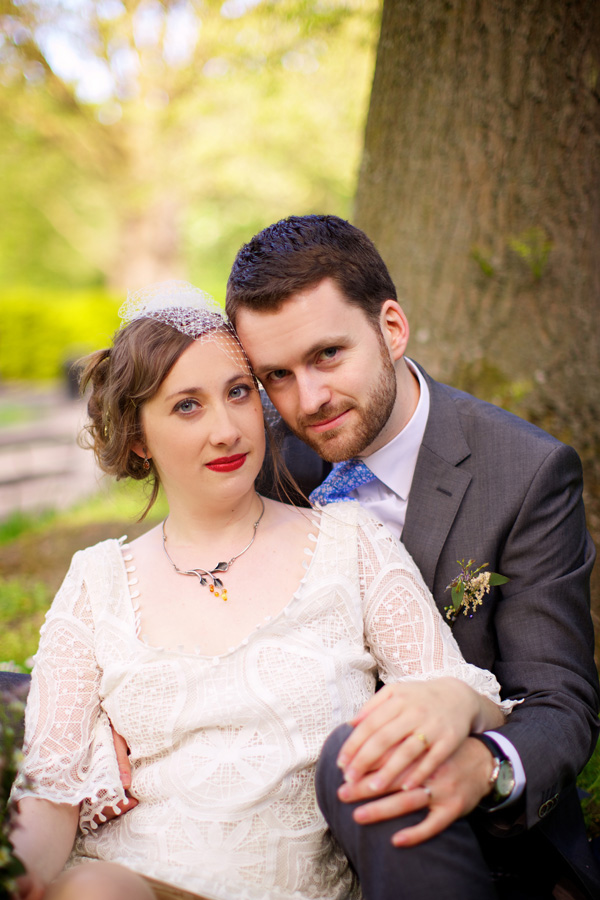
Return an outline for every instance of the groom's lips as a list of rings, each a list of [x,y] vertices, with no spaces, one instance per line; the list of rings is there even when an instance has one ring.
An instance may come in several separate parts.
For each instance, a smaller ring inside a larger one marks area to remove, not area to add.
[[[344,422],[350,410],[344,410],[343,412],[331,418],[308,426],[312,430],[321,433],[334,429]]]

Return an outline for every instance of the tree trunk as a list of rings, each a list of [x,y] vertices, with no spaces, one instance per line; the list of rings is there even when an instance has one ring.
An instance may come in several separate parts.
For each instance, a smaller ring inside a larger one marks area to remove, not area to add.
[[[122,220],[120,226],[114,261],[107,273],[109,286],[118,291],[134,290],[149,284],[183,276],[184,268],[182,261],[179,218],[181,209],[174,196],[165,195]]]
[[[354,220],[373,239],[390,268],[413,330],[410,351],[434,376],[511,409],[576,447],[584,462],[588,521],[596,543],[600,542],[600,108],[600,3],[596,0],[385,0]],[[595,622],[600,637],[600,575],[597,570],[593,587]]]

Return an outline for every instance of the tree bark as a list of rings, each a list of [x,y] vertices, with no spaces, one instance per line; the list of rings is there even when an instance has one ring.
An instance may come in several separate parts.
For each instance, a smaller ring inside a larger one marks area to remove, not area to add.
[[[385,0],[354,220],[373,239],[390,268],[412,327],[411,352],[434,376],[511,409],[576,447],[584,463],[588,522],[597,544],[600,540],[600,104],[600,3],[596,0]],[[593,608],[600,637],[600,575],[597,570],[593,587]]]

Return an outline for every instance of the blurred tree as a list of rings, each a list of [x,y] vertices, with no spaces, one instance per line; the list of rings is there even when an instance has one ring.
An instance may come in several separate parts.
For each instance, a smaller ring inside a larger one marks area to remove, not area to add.
[[[70,267],[74,280],[104,281],[121,289],[184,273],[205,282],[225,275],[236,248],[257,228],[289,212],[330,209],[347,214],[355,180],[379,9],[378,0],[159,0],[0,0],[0,155],[14,177],[0,191],[23,233],[18,244],[6,231],[0,245],[17,252],[19,265],[30,237],[37,241],[33,255],[38,266]],[[9,265],[0,277],[15,277]]]
[[[600,252],[600,2],[590,0],[385,0],[354,220],[372,237],[390,266],[412,326],[412,352],[436,376],[513,410],[575,446],[584,462],[589,523],[597,544],[600,540]],[[594,609],[600,627],[600,574],[596,566]]]

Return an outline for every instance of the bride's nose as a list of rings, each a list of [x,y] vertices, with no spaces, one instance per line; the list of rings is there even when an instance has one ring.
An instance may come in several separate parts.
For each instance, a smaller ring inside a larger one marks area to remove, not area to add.
[[[210,436],[211,442],[215,445],[220,445],[233,446],[239,439],[241,435],[241,431],[237,423],[235,413],[227,403],[223,403],[212,409]]]

